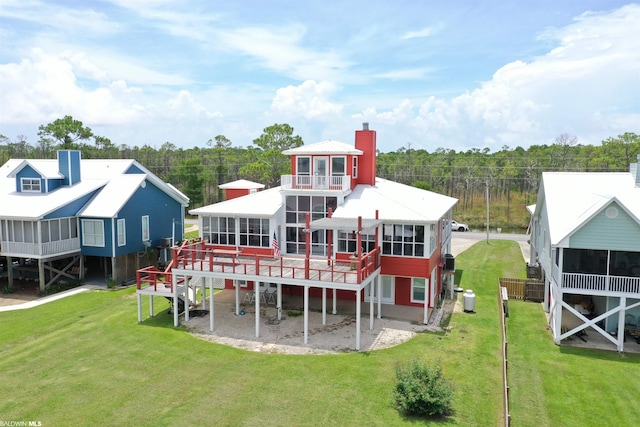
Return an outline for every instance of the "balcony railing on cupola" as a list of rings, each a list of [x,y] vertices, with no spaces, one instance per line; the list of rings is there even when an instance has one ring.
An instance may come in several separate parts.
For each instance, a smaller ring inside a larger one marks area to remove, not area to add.
[[[281,185],[283,190],[316,190],[346,192],[350,191],[351,187],[351,176],[331,176],[309,175],[281,175]]]

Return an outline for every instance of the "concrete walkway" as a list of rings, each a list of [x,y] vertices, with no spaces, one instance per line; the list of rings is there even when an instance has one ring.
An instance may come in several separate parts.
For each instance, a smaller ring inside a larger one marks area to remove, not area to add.
[[[12,302],[16,302],[8,305],[0,306],[0,312],[28,309],[34,307],[54,301],[83,292],[90,290],[101,289],[105,288],[102,286],[88,284],[48,296],[43,297],[24,302],[17,302],[20,299],[14,299],[8,298],[6,299]]]

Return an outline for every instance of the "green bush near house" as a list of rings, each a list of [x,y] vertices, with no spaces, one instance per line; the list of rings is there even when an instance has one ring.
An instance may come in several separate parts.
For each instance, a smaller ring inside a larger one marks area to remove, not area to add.
[[[406,364],[396,366],[396,373],[397,381],[394,391],[394,398],[396,405],[404,414],[422,417],[444,416],[451,412],[453,396],[453,387],[450,381],[445,378],[438,362],[432,366],[425,362],[415,359]]]

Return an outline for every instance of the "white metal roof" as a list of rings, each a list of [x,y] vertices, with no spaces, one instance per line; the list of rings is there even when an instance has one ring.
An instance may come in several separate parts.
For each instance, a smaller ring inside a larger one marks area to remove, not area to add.
[[[457,203],[457,199],[451,197],[384,179],[376,178],[376,186],[364,185],[358,185],[346,200],[344,205],[337,208],[333,217],[352,218],[360,216],[364,218],[375,218],[375,211],[378,210],[380,219],[387,223],[392,222],[435,222],[441,218]]]
[[[223,184],[218,187],[224,189],[263,189],[266,185],[242,179]]]
[[[268,189],[229,200],[190,210],[189,213],[193,215],[231,216],[262,217],[271,216],[275,215],[282,205],[282,196],[280,192],[281,186]]]
[[[640,188],[636,187],[631,173],[605,173],[601,172],[587,173],[565,172],[544,172],[542,176],[542,189],[549,222],[549,231],[551,244],[555,245],[579,228],[599,211],[612,202],[618,202],[640,225]],[[540,208],[541,203],[537,203],[536,209]]]
[[[58,161],[49,159],[10,159],[0,169],[0,194],[2,198],[0,205],[0,217],[16,219],[38,219],[98,189],[104,187],[98,195],[92,199],[82,212],[84,216],[113,217],[130,197],[137,186],[147,179],[183,205],[188,205],[188,198],[176,188],[160,179],[134,160],[128,159],[94,159],[82,160],[80,165],[81,181],[71,186],[62,186],[48,193],[17,193],[15,186],[15,173],[28,164],[44,176],[50,178],[61,178],[58,172]],[[131,166],[135,166],[142,172],[137,174],[124,174]]]
[[[11,161],[15,163],[8,177],[15,178],[18,172],[28,165],[32,167],[37,172],[42,176],[46,178],[56,178],[60,179],[64,176],[59,172],[57,160],[32,160],[12,159]],[[9,163],[8,161],[5,165]]]
[[[434,222],[439,220],[457,203],[457,199],[409,186],[378,178],[375,186],[358,185],[351,194],[347,197],[344,205],[337,208],[333,215],[333,224],[346,224],[349,228],[353,228],[353,219],[362,216],[368,228],[375,218],[375,210],[379,210],[379,220],[386,222]],[[283,200],[280,191],[280,186],[255,193],[189,211],[193,215],[234,216],[273,216],[282,206]],[[317,223],[318,228],[326,227],[325,223]]]
[[[283,151],[282,153],[286,155],[308,155],[315,154],[338,155],[345,155],[349,154],[356,155],[362,155],[363,153],[361,150],[357,149],[352,145],[337,141],[330,140],[302,146]]]
[[[124,174],[111,178],[101,191],[77,214],[81,217],[113,218],[141,185],[145,185],[146,181],[146,175],[142,174]]]

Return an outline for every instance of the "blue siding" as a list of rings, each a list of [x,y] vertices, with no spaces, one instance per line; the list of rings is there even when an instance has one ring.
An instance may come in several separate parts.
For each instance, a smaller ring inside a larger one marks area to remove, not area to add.
[[[16,176],[16,192],[22,192],[21,183],[21,178],[40,178],[41,192],[45,192],[45,184],[44,180],[40,174],[29,165],[26,166],[20,170]]]
[[[126,174],[147,174],[135,165],[131,165],[127,170],[125,173]]]
[[[63,185],[72,185],[80,182],[81,175],[80,174],[80,162],[81,158],[80,151],[76,150],[60,150],[57,152],[58,158],[58,164],[60,173],[64,176],[63,181]]]
[[[68,202],[66,205],[50,213],[44,217],[45,219],[60,218],[76,216],[77,214],[90,200],[99,190],[96,190],[76,200]]]
[[[81,218],[80,223],[81,249],[81,253],[84,255],[93,256],[97,256],[112,257],[112,228],[111,224],[112,220],[111,218]],[[82,236],[82,219],[97,220],[103,221],[104,225],[105,242],[105,246],[103,247],[84,246]]]
[[[50,192],[62,186],[62,180],[60,179],[48,179],[47,182],[47,186],[46,191]]]
[[[151,243],[151,247],[159,246],[162,238],[171,237],[173,232],[173,225],[175,221],[175,241],[183,240],[183,227],[182,221],[184,208],[176,201],[147,180],[145,187],[139,187],[135,193],[118,214],[117,219],[125,219],[126,239],[126,246],[116,247],[116,256],[137,251],[142,251],[146,249],[142,240],[142,216],[149,215],[149,231]]]
[[[615,250],[638,251],[640,246],[640,225],[621,208],[619,204],[612,202],[609,206],[617,209],[618,213],[617,217],[609,219],[606,215],[607,206],[599,213],[570,237],[570,247],[574,248]]]

